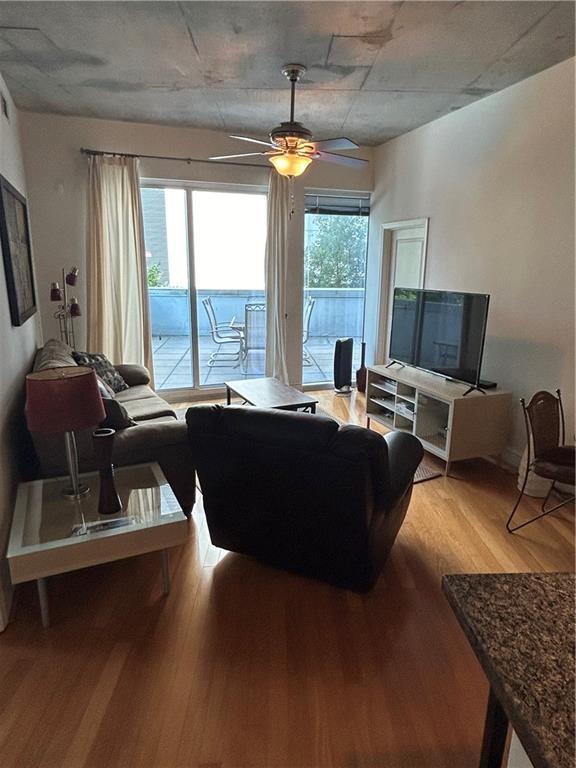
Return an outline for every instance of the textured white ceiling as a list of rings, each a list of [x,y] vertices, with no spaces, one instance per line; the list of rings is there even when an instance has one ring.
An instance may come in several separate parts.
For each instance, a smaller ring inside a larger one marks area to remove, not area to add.
[[[280,68],[287,62],[300,62],[309,68],[297,98],[296,115],[318,138],[345,135],[363,144],[378,144],[501,89],[574,55],[574,4],[570,2],[499,2],[0,2],[0,69],[18,106],[27,110],[113,119],[204,127],[263,136],[280,121],[288,119],[289,90]]]

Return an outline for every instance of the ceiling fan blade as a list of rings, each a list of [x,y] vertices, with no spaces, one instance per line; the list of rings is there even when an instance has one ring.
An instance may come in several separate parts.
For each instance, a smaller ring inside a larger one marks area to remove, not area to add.
[[[359,148],[359,145],[347,138],[343,137],[339,138],[335,138],[317,141],[313,142],[316,148],[317,149],[322,151],[337,150],[354,150]]]
[[[343,165],[354,168],[362,168],[368,161],[363,159],[340,155],[322,151],[317,153],[316,159],[337,164]]]
[[[248,137],[236,135],[231,135],[230,138],[236,139],[240,140],[254,143],[262,145],[269,147],[274,147],[275,145],[268,141],[264,141]]]
[[[249,153],[239,154],[220,156],[214,156],[207,158],[210,160],[225,160],[230,159],[248,157],[265,156],[269,154],[266,152],[255,152],[253,153]]]

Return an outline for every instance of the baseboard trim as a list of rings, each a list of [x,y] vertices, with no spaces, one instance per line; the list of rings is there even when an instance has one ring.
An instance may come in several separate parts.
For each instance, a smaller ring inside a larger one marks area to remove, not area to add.
[[[501,456],[502,462],[506,465],[517,471],[521,461],[523,451],[519,449],[512,446],[506,446]]]
[[[499,467],[507,473],[511,475],[516,475],[518,472],[522,454],[518,449],[507,445],[500,455],[496,456],[485,456],[486,460]]]

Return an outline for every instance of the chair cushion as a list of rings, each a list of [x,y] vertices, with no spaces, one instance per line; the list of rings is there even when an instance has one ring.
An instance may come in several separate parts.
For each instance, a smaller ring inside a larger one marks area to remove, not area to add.
[[[134,400],[141,400],[147,398],[157,398],[158,396],[148,385],[140,384],[141,385],[131,386],[125,390],[116,394],[116,399],[124,404]]]
[[[575,481],[575,468],[576,450],[575,446],[560,446],[544,451],[533,463],[533,469],[536,475],[563,483],[569,485],[574,485]]]
[[[182,446],[182,456],[187,455],[187,427],[185,422],[174,419],[168,419],[161,422],[156,420],[142,422],[133,428],[121,431],[117,434],[114,442],[113,459],[118,465],[144,463],[153,460],[158,460],[159,452],[168,448]],[[186,470],[193,474],[192,468],[186,466]]]
[[[561,446],[544,451],[536,460],[563,466],[569,466],[574,467],[576,459],[576,446]]]
[[[575,470],[574,466],[565,466],[540,460],[536,460],[533,464],[533,469],[536,475],[563,483],[567,485],[575,485]]]
[[[156,419],[162,416],[171,416],[176,418],[176,414],[167,402],[157,396],[140,399],[125,401],[123,404],[129,416],[136,421],[142,421],[150,419]]]
[[[116,369],[110,362],[106,356],[100,353],[75,352],[72,353],[76,364],[89,367],[94,369],[96,373],[104,382],[110,386],[115,393],[120,392],[128,388],[128,386],[125,381]]]
[[[178,420],[176,416],[170,415],[161,416],[147,419],[143,422],[147,425],[156,424],[169,423],[175,421],[173,420]],[[139,425],[142,426],[142,423]]]

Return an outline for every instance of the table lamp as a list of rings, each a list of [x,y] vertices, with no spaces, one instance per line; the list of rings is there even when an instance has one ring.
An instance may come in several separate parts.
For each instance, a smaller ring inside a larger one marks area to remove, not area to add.
[[[65,433],[66,456],[70,477],[71,487],[63,489],[62,494],[75,500],[89,492],[89,488],[79,483],[77,450],[74,431],[92,428],[105,419],[105,413],[94,370],[84,366],[68,366],[57,368],[53,368],[29,374],[26,378],[26,415],[28,427],[31,432]]]

